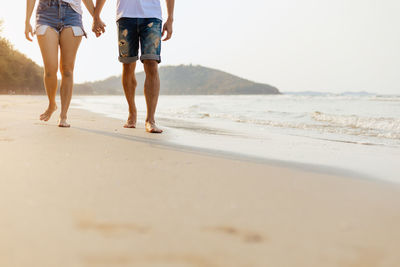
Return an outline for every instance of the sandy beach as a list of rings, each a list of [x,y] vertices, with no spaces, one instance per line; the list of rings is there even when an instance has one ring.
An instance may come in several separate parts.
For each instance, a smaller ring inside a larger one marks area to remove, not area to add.
[[[124,129],[122,121],[105,117],[79,109],[71,109],[69,116],[70,129],[57,128],[58,110],[49,122],[39,122],[39,115],[47,105],[46,97],[28,96],[0,96],[0,267],[83,267],[96,266],[251,267],[256,266],[295,267],[395,267],[400,266],[400,185],[356,177],[343,173],[303,167],[254,161],[164,144],[164,135],[152,135],[145,133],[142,121],[137,129]]]

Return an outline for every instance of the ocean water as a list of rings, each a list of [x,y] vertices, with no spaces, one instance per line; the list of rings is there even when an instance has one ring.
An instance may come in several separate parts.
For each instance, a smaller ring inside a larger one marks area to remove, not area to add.
[[[257,158],[321,166],[355,173],[363,177],[383,180],[400,183],[400,96],[345,96],[337,95],[317,96],[295,95],[258,95],[254,96],[160,96],[157,114],[157,122],[166,130],[163,136],[164,142],[243,155]],[[125,120],[127,116],[127,105],[124,96],[81,96],[73,98],[73,105],[114,118]],[[137,96],[138,124],[143,123],[145,116],[145,101],[143,96]]]

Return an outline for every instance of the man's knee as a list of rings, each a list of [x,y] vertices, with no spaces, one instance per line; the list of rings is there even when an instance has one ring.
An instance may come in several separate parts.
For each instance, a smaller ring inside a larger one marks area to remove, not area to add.
[[[154,60],[144,60],[143,62],[146,75],[158,75],[158,62]]]
[[[135,68],[136,64],[134,63],[123,63],[123,73],[129,75],[133,75]]]

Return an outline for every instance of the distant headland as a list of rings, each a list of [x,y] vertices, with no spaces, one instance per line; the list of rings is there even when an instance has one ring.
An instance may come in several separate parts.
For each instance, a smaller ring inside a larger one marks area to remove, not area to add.
[[[166,95],[229,95],[280,94],[279,90],[275,87],[265,84],[257,83],[244,79],[238,77],[222,71],[201,66],[187,65],[179,65],[177,66],[164,66],[159,69],[160,77],[162,82],[161,89],[161,94]],[[74,93],[84,95],[123,95],[123,89],[121,83],[121,76],[115,76],[101,81],[78,84],[74,87]],[[137,94],[143,94],[143,89],[145,76],[143,72],[139,72],[136,76],[138,83],[137,90]]]

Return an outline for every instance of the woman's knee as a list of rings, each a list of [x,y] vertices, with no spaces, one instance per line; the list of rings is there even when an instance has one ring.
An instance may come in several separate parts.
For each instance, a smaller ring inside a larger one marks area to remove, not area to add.
[[[57,77],[57,67],[53,68],[45,68],[44,72],[44,76],[47,78],[52,78]]]
[[[67,78],[72,77],[73,77],[73,67],[65,65],[62,65],[60,69],[61,73],[62,76]]]

